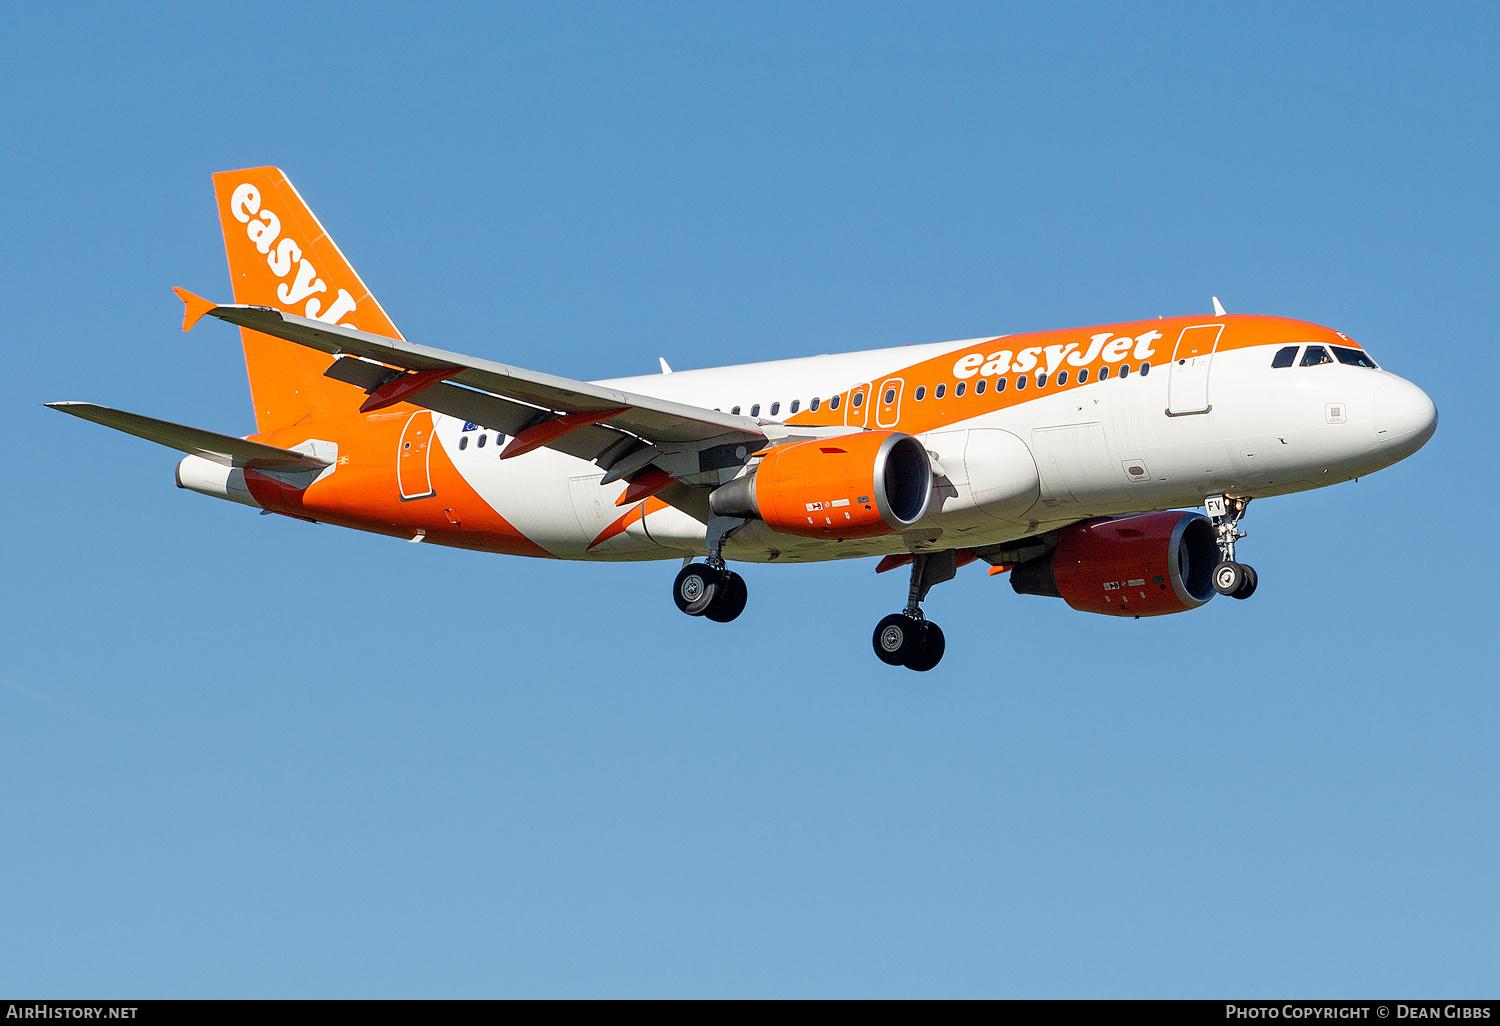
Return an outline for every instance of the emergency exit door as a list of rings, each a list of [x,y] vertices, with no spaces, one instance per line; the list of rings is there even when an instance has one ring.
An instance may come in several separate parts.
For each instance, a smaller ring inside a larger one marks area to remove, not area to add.
[[[851,389],[849,398],[844,411],[844,421],[846,426],[862,428],[866,425],[869,410],[868,403],[869,383],[861,383]]]
[[[876,403],[876,423],[879,428],[892,428],[899,422],[901,400],[904,384],[903,378],[890,378],[881,383],[875,397]]]

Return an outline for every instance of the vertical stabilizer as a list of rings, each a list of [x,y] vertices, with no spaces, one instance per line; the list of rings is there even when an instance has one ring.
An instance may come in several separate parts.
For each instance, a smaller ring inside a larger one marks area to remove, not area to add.
[[[281,170],[272,166],[217,173],[213,177],[235,302],[269,307],[398,339],[403,337]],[[358,408],[358,394],[321,376],[330,362],[328,355],[244,328],[241,332],[258,430],[264,432]]]

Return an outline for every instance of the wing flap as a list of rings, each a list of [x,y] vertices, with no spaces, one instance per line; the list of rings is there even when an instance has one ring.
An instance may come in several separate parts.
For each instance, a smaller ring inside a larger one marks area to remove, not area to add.
[[[428,387],[406,401],[435,412],[514,436],[546,417],[550,412],[465,387],[453,385],[445,381]],[[589,425],[548,443],[547,447],[591,462],[615,446],[627,448],[623,443],[635,443],[634,437],[597,425]],[[325,373],[327,377],[347,383],[367,391],[377,388],[393,371],[387,366],[364,359],[347,356],[335,360]]]
[[[424,389],[406,401],[449,416],[509,434],[515,434],[537,418],[539,411],[535,408],[440,381]],[[326,377],[347,383],[370,393],[394,373],[385,365],[358,358],[344,357],[334,361],[325,372]]]
[[[285,471],[320,470],[330,465],[328,461],[294,451],[84,402],[54,402],[45,404],[50,408],[228,466]]]

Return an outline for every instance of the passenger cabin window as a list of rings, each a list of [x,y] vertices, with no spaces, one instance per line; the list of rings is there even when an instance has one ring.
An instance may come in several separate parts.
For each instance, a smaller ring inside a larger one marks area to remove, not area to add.
[[[769,412],[771,416],[779,415],[780,405],[779,401],[777,402],[773,402],[770,407]]]
[[[751,406],[750,413],[751,417],[759,416],[760,410],[760,404],[755,404]]]
[[[486,444],[486,435],[480,434],[478,437],[476,444],[478,448],[483,448]]]
[[[793,400],[789,409],[789,413],[794,414],[798,412],[800,405],[800,400]]]
[[[1373,369],[1378,369],[1377,365],[1367,354],[1360,350],[1336,346],[1332,346],[1333,351],[1338,360],[1342,364]]]
[[[468,444],[468,437],[469,436],[465,435],[460,438],[458,449],[462,450],[466,449]]]
[[[819,410],[821,401],[819,397],[815,397],[811,400],[810,409],[813,413]]]
[[[981,395],[985,392],[987,383],[985,379],[981,378],[975,384],[975,395]]]
[[[964,395],[966,390],[966,382],[961,381],[956,384],[954,392],[956,398]]]
[[[1271,366],[1275,369],[1287,368],[1293,366],[1298,351],[1300,347],[1294,345],[1281,348],[1274,356]]]
[[[934,397],[937,399],[941,399],[945,397],[946,393],[946,384],[939,384],[934,391]]]
[[[1323,346],[1314,345],[1308,347],[1300,362],[1300,367],[1306,367],[1334,363],[1333,359]]]
[[[995,385],[995,390],[997,393],[1005,390],[1007,382],[1007,378],[1001,377],[996,380]]]
[[[1097,381],[1103,381],[1108,379],[1110,369],[1107,365],[1100,368],[1098,374]]]
[[[830,399],[830,410],[836,411],[839,407],[841,402],[841,396],[837,395]]]
[[[1085,368],[1079,371],[1077,377],[1077,383],[1082,384],[1087,382],[1089,378],[1089,370]]]
[[[925,400],[926,390],[925,386],[918,386],[914,393],[914,399],[919,402]]]
[[[732,415],[739,415],[741,412],[741,406],[737,405],[731,408]]]
[[[864,395],[862,392],[857,392],[853,395],[852,402],[853,407],[857,409],[863,405]]]
[[[1056,382],[1059,386],[1066,385],[1068,380],[1068,372],[1064,370],[1059,372],[1056,378]]]
[[[1019,375],[1016,382],[1015,388],[1018,390],[1022,390],[1026,388],[1028,379],[1026,375]]]
[[[1037,373],[1037,387],[1044,387],[1047,383],[1047,375],[1045,371]]]
[[[1139,372],[1142,376],[1148,375],[1152,365],[1148,362],[1144,362],[1140,365]]]
[[[895,389],[888,389],[884,395],[884,403],[888,405],[895,403]]]
[[[1121,366],[1118,372],[1118,377],[1122,379],[1126,378],[1130,372],[1130,366],[1127,364]]]

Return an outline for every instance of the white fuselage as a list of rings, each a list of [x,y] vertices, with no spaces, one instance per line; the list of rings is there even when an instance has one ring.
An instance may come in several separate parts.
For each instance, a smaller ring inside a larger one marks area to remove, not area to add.
[[[1437,414],[1420,388],[1384,370],[1336,363],[1271,368],[1275,344],[1218,352],[1199,380],[1189,380],[1190,366],[1164,361],[1146,373],[1087,383],[914,433],[935,457],[935,495],[928,515],[911,530],[879,538],[845,541],[789,537],[754,521],[732,535],[724,551],[731,559],[801,561],[998,544],[1089,517],[1200,505],[1206,496],[1222,493],[1260,497],[1311,489],[1366,475],[1411,454],[1431,435]],[[599,544],[595,540],[628,510],[614,506],[625,484],[599,485],[599,467],[545,448],[503,462],[495,433],[438,415],[434,436],[466,480],[507,521],[553,555],[565,558],[614,560],[675,558],[705,551],[705,524],[672,507],[656,508]],[[849,429],[902,429],[916,403],[914,383],[892,377],[917,364],[996,342],[989,338],[619,379],[605,383],[640,394],[773,420],[788,416],[793,400],[805,411],[812,399],[849,391],[852,382],[870,383],[897,401],[844,402],[842,411]],[[1207,391],[1207,411],[1170,415],[1173,389]],[[945,403],[929,391],[923,404]]]

